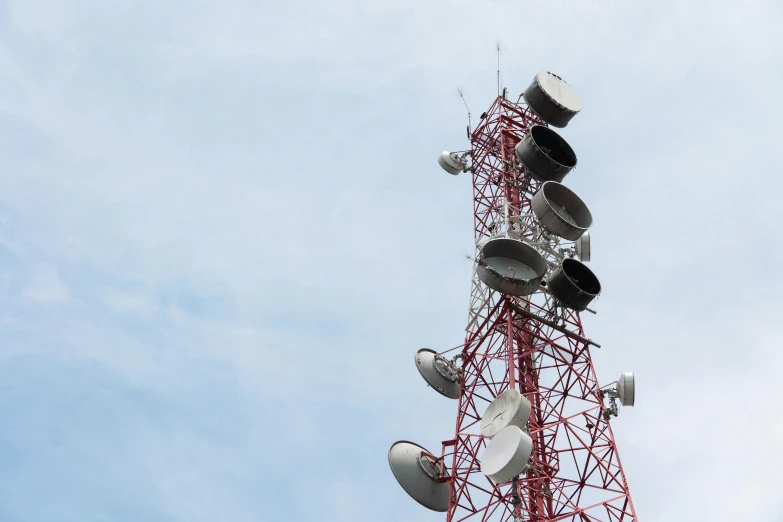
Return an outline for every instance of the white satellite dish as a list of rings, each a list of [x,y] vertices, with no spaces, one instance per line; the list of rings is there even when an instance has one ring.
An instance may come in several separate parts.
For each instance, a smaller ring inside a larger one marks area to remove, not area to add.
[[[633,372],[623,372],[617,382],[617,392],[618,398],[623,406],[634,406],[635,396],[635,378]]]
[[[531,405],[529,401],[516,389],[510,388],[498,395],[490,404],[482,417],[480,429],[482,435],[487,438],[492,438],[504,428],[511,425],[524,428],[530,415]]]
[[[422,348],[416,353],[415,360],[418,371],[429,385],[438,392],[444,396],[451,399],[458,399],[460,395],[460,387],[461,381],[459,369],[453,362],[439,355],[433,350],[426,348]]]
[[[498,484],[509,482],[527,469],[533,448],[533,442],[529,435],[516,426],[508,426],[502,430],[488,443],[481,460],[481,470],[489,478]]]
[[[586,231],[576,240],[575,245],[575,249],[578,257],[580,261],[585,262],[589,262],[591,258],[590,239],[590,235],[589,231]]]
[[[411,497],[422,505],[434,511],[441,512],[447,511],[449,502],[450,484],[442,479],[448,477],[448,472],[422,447],[414,443],[406,441],[398,441],[391,446],[388,456],[389,464],[394,475],[400,485]]]
[[[447,172],[453,175],[457,175],[465,169],[465,164],[461,158],[456,153],[445,151],[443,151],[438,158],[439,165]]]
[[[592,224],[593,218],[586,204],[572,191],[560,183],[552,181],[546,181],[532,199],[531,205],[536,216],[549,231],[563,238],[570,240],[576,240],[585,233]]]

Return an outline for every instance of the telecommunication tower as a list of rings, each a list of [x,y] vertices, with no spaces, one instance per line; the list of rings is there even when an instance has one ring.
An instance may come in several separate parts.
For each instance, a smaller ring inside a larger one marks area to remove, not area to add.
[[[600,345],[585,336],[580,316],[602,290],[598,279],[589,268],[591,214],[586,204],[561,182],[577,163],[576,153],[552,127],[564,128],[582,108],[576,92],[557,75],[541,71],[515,102],[510,100],[504,87],[473,130],[468,125],[469,151],[441,153],[437,163],[450,174],[471,173],[473,185],[475,256],[465,343],[450,350],[419,349],[414,362],[425,381],[441,395],[458,401],[455,436],[442,442],[441,452],[432,453],[412,442],[398,441],[389,449],[388,462],[397,481],[410,496],[427,508],[446,513],[446,521],[637,521],[610,424],[622,406],[634,406],[635,382],[633,373],[623,373],[615,384],[599,386],[589,350]]]

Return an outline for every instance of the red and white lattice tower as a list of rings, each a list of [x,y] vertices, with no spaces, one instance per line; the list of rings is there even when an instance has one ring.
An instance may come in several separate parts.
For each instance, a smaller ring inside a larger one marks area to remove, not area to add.
[[[618,414],[617,401],[627,406],[634,405],[634,374],[624,372],[616,386],[599,386],[589,349],[600,346],[585,336],[580,315],[601,289],[597,279],[582,262],[589,261],[589,236],[585,232],[593,220],[581,199],[559,183],[577,162],[571,147],[548,125],[563,127],[580,109],[578,98],[566,83],[552,73],[539,73],[519,101],[508,100],[505,88],[483,115],[475,130],[469,131],[471,150],[460,153],[445,153],[438,159],[442,167],[453,174],[470,172],[473,182],[475,257],[467,332],[461,352],[439,354],[425,349],[416,354],[416,365],[429,384],[439,392],[458,401],[455,437],[443,442],[441,455],[431,454],[419,446],[402,440],[391,447],[388,460],[398,481],[411,496],[430,509],[446,512],[446,521],[637,521],[609,421]],[[509,393],[522,398],[508,407]],[[488,426],[494,422],[503,430],[498,433]],[[535,259],[546,261],[539,268]]]

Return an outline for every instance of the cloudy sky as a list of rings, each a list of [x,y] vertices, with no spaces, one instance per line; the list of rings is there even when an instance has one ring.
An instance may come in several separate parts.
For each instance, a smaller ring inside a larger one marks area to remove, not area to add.
[[[594,316],[585,318],[588,335],[604,346],[593,355],[601,381],[610,382],[627,369],[637,373],[637,403],[612,423],[640,521],[779,521],[783,431],[780,335],[781,188],[779,169],[783,80],[783,9],[778,2],[619,2],[439,1],[218,1],[0,0],[0,520],[5,522],[180,521],[442,521],[407,497],[388,470],[385,453],[394,440],[410,439],[434,450],[453,435],[456,404],[428,389],[415,370],[412,357],[419,347],[446,348],[460,343],[467,314],[472,236],[471,180],[444,174],[434,161],[441,149],[464,150],[466,112],[455,91],[461,86],[474,115],[488,107],[496,92],[495,43],[502,42],[502,82],[517,95],[540,69],[560,74],[579,91],[585,110],[562,132],[579,155],[579,166],[565,181],[589,204],[595,218],[592,267],[605,286]]]

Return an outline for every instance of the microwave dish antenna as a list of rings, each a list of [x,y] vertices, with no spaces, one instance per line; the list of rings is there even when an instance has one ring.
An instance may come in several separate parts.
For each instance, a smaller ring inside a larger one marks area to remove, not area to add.
[[[635,403],[635,377],[633,372],[623,372],[617,382],[615,387],[602,390],[600,394],[609,399],[609,404],[604,411],[605,418],[615,417],[619,415],[619,409],[617,405],[618,400],[623,406],[632,407]]]
[[[490,439],[506,427],[512,425],[522,429],[525,427],[529,417],[531,409],[530,401],[521,394],[518,390],[510,388],[500,394],[490,403],[481,419],[480,431],[484,437]]]
[[[593,218],[586,204],[572,191],[560,183],[552,181],[548,181],[543,184],[532,200],[532,207],[535,214],[544,227],[551,232],[565,239],[576,240],[585,233],[592,224]]]
[[[436,391],[447,398],[454,399],[458,399],[460,394],[461,371],[456,364],[456,360],[450,360],[437,353],[433,350],[426,348],[422,348],[415,354],[415,361],[417,369],[426,382]]]
[[[585,231],[575,242],[575,251],[577,256],[582,263],[591,261],[590,236],[589,231]]]
[[[634,406],[635,400],[635,375],[631,372],[623,372],[617,382],[617,390],[618,398],[623,406]]]
[[[507,238],[495,238],[486,242],[481,249],[476,268],[479,279],[488,287],[502,293],[515,296],[523,296],[532,294],[538,290],[547,270],[547,263],[543,256],[533,247],[519,240]]]
[[[516,426],[511,425],[504,428],[488,443],[481,460],[481,470],[489,478],[498,484],[506,483],[517,477],[527,469],[533,448],[533,443],[531,437]]]
[[[438,156],[438,163],[448,174],[456,175],[465,170],[466,166],[464,159],[454,152],[444,151]]]
[[[514,151],[517,159],[530,173],[534,178],[540,181],[562,181],[565,177],[577,165],[577,156],[567,141],[554,131],[545,126],[533,125],[527,135],[515,146]]]
[[[391,446],[388,455],[389,464],[394,475],[400,485],[411,497],[422,505],[434,511],[444,512],[448,509],[450,487],[448,483],[448,472],[444,466],[442,459],[438,459],[422,447],[409,441],[398,441]]]
[[[572,87],[558,76],[549,72],[542,71],[537,74],[531,84],[523,93],[523,98],[533,112],[550,125],[561,128],[565,127],[575,115],[581,111],[582,105],[578,96]]]
[[[551,272],[548,282],[548,289],[565,306],[577,311],[584,311],[592,300],[600,294],[601,288],[599,280],[587,266],[577,260],[569,258],[563,260],[560,266]]]

